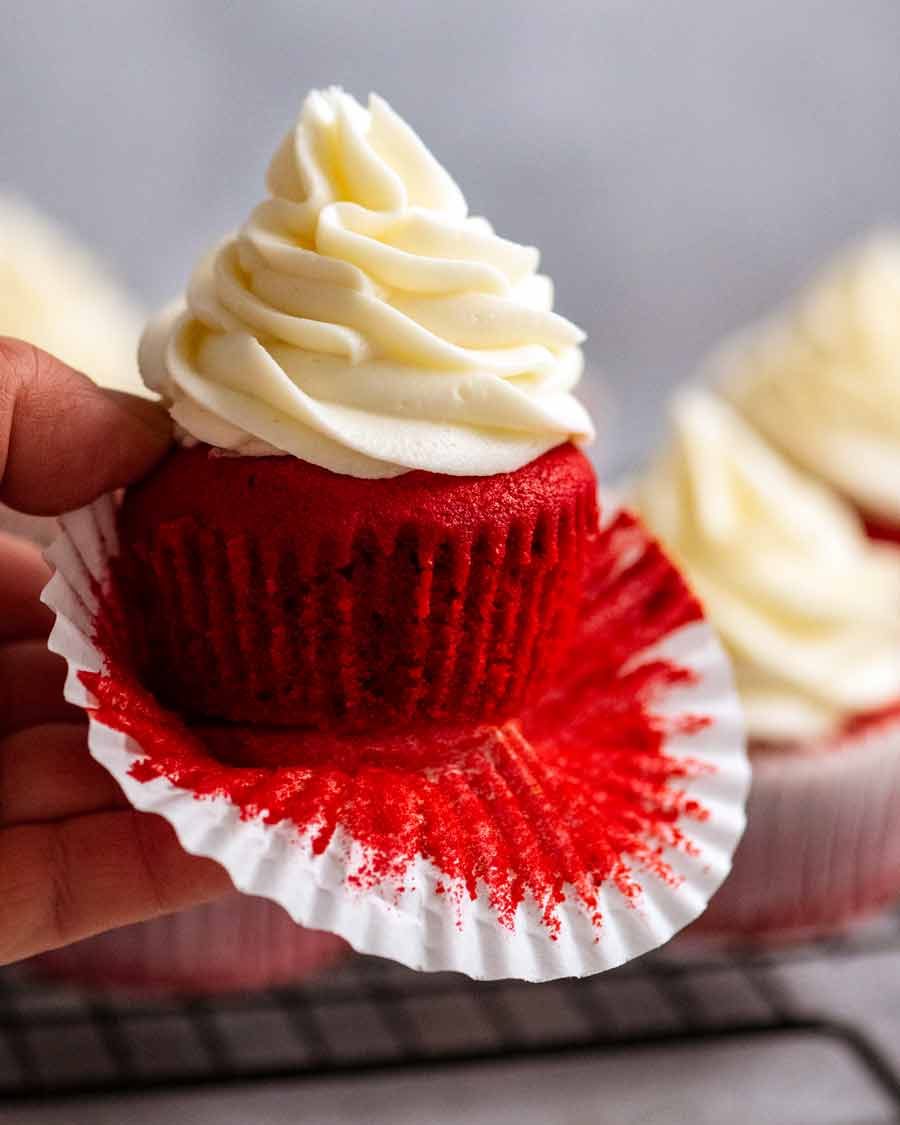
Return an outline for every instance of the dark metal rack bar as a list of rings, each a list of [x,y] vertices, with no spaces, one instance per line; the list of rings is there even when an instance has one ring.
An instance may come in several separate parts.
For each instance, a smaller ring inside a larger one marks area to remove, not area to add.
[[[20,970],[0,971],[0,1105],[99,1094],[116,1094],[482,1063],[678,1045],[686,1049],[717,1041],[804,1036],[836,1040],[857,1059],[900,1116],[900,1072],[862,1025],[824,1013],[797,1011],[778,980],[778,969],[806,962],[821,962],[839,971],[842,959],[900,952],[900,910],[874,929],[781,950],[662,951],[597,978],[540,985],[511,982],[476,983],[454,974],[417,975],[387,962],[361,957],[309,984],[244,995],[150,1001],[109,992],[84,994],[30,982]],[[165,1058],[158,1054],[173,1038],[178,1042]]]

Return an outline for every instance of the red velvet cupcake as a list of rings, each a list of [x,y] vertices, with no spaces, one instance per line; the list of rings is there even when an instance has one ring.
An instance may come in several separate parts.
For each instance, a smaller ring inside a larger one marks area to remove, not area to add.
[[[499,239],[483,220],[469,218],[460,190],[405,124],[377,97],[366,111],[340,91],[313,93],[269,170],[270,199],[257,208],[242,231],[198,266],[184,308],[170,309],[150,327],[142,345],[141,368],[148,385],[164,394],[187,448],[171,456],[143,485],[129,491],[120,515],[123,601],[148,681],[169,703],[197,717],[356,731],[443,717],[486,719],[510,715],[552,675],[577,620],[584,549],[597,524],[594,477],[588,461],[571,443],[593,435],[587,414],[570,392],[581,372],[580,331],[552,310],[552,288],[537,272],[537,251]],[[340,193],[362,173],[352,204]]]
[[[221,457],[203,445],[174,453],[142,484],[128,492],[119,514],[119,583],[131,638],[146,681],[163,701],[193,717],[348,730],[380,729],[429,719],[504,718],[549,682],[572,637],[580,606],[584,550],[597,532],[596,483],[589,461],[567,443],[513,472],[486,477],[455,477],[419,471],[377,481],[339,475],[295,458]]]
[[[418,968],[542,979],[601,971],[660,944],[697,914],[724,875],[742,829],[747,776],[741,727],[726,661],[688,588],[659,549],[625,513],[599,530],[594,474],[578,446],[593,435],[590,419],[572,394],[581,372],[580,331],[552,310],[552,286],[537,273],[538,252],[497,237],[485,220],[469,217],[461,192],[406,124],[375,96],[365,109],[338,89],[312,94],[269,169],[267,198],[242,229],[200,264],[183,302],[153,322],[141,348],[141,372],[170,408],[180,447],[117,505],[110,496],[68,519],[53,558],[59,570],[47,597],[60,616],[51,644],[69,659],[68,698],[90,710],[89,746],[136,807],[165,815],[188,850],[222,862],[238,889],[280,903],[297,923]]]

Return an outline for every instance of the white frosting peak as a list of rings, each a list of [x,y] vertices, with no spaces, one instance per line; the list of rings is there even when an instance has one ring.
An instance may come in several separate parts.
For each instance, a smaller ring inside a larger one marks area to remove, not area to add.
[[[676,400],[673,412],[674,437],[670,447],[637,485],[635,501],[649,528],[666,544],[685,572],[730,652],[752,736],[780,740],[831,734],[848,717],[900,701],[900,550],[870,542],[855,512],[829,490],[793,469],[724,403],[701,391],[690,391]]]
[[[591,420],[571,393],[582,372],[581,331],[552,310],[552,283],[537,271],[538,251],[499,238],[484,219],[468,217],[466,203],[456,184],[406,123],[382,99],[372,95],[367,109],[337,88],[309,94],[296,125],[277,150],[266,179],[271,196],[256,208],[244,228],[199,262],[184,302],[178,302],[150,323],[139,358],[145,382],[165,396],[184,436],[249,455],[289,453],[334,471],[361,477],[385,477],[416,469],[459,475],[486,475],[515,470],[561,442],[592,437]]]
[[[713,374],[742,413],[794,462],[835,487],[865,512],[893,523],[900,520],[900,232],[873,237],[840,256],[813,286],[776,318],[727,344],[712,362]]]

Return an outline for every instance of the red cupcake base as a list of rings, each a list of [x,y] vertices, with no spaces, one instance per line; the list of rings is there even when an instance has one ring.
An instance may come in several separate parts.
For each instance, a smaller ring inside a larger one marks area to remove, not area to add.
[[[376,481],[340,476],[293,458],[219,457],[205,447],[176,451],[143,482],[127,492],[118,517],[121,553],[116,570],[128,627],[143,678],[162,700],[186,716],[316,729],[380,731],[420,720],[505,719],[551,679],[573,636],[581,601],[584,555],[597,533],[596,481],[590,463],[573,445],[562,445],[514,473],[482,478],[457,478],[419,472]]]

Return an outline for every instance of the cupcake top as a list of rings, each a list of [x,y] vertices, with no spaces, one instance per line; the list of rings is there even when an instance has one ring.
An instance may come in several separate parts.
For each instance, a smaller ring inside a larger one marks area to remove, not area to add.
[[[673,407],[673,441],[635,488],[635,501],[646,523],[680,562],[731,654],[751,736],[761,740],[798,740],[833,733],[849,718],[900,701],[900,551],[870,542],[855,512],[831,492],[794,469],[772,449],[726,404],[701,391],[685,392]]]
[[[140,364],[145,383],[165,396],[184,442],[200,441],[246,455],[290,454],[332,471],[359,477],[388,477],[414,469],[457,475],[488,475],[515,470],[560,443],[592,437],[591,419],[571,393],[582,372],[581,331],[552,310],[552,284],[538,272],[538,251],[497,237],[485,219],[470,217],[460,189],[408,125],[381,99],[372,95],[366,109],[339,88],[312,92],[269,166],[267,199],[256,208],[243,228],[206,256],[194,271],[186,296],[150,323],[141,346]]]
[[[736,406],[774,444],[800,466],[829,483],[867,513],[896,523],[900,516],[900,232],[875,237],[839,257],[821,278],[781,315],[726,346],[713,362],[713,371]]]
[[[85,248],[38,211],[20,199],[0,196],[0,334],[22,338],[40,347],[87,374],[103,385],[140,394],[145,393],[135,363],[135,350],[140,334],[141,316],[135,305]]]

